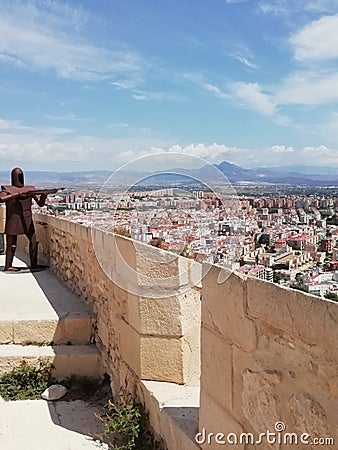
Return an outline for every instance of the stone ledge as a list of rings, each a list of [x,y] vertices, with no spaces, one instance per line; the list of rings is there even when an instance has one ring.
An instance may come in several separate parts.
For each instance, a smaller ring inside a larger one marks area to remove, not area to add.
[[[338,303],[295,290],[281,287],[275,284],[252,278],[247,278],[247,292],[248,312],[249,316],[262,324],[271,328],[277,334],[285,334],[301,340],[309,344],[315,344],[320,346],[324,346],[335,352],[337,351],[338,331]]]
[[[168,450],[201,450],[195,441],[195,437],[198,430],[199,399],[199,387],[191,387],[179,385],[171,383],[141,380],[138,394],[145,405],[149,413],[150,424],[157,433],[163,438],[166,443]]]
[[[93,377],[98,378],[102,376],[102,370],[100,360],[100,355],[95,345],[67,346],[62,345],[53,347],[49,346],[36,346],[32,345],[24,346],[13,344],[8,344],[4,345],[0,345],[0,375],[20,366],[23,360],[32,365],[37,365],[40,358],[47,362],[51,362],[55,367],[51,373],[57,378],[67,377],[72,375]]]

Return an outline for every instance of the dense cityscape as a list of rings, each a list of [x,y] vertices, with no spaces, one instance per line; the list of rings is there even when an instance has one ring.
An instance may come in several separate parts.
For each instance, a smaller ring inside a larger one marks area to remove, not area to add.
[[[338,237],[338,220],[335,215],[338,208],[338,195],[336,189],[283,186],[244,186],[237,188],[237,196],[221,194],[188,186],[176,187],[154,187],[150,189],[134,189],[121,193],[118,189],[112,193],[97,190],[77,189],[72,188],[50,198],[48,204],[41,212],[63,217],[86,226],[93,226],[127,236],[199,261],[212,263],[256,277],[334,300],[338,299],[338,248],[336,244]]]

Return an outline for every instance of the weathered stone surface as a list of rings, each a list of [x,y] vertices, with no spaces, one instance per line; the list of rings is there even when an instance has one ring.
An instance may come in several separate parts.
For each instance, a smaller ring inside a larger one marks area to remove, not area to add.
[[[0,324],[0,344],[13,343],[14,336],[13,335],[13,324],[9,321],[1,321]]]
[[[136,265],[136,273],[130,278],[106,244],[112,239],[98,231],[96,235],[106,264],[110,267],[108,275],[118,274],[126,278],[131,292],[115,285],[104,273],[95,259],[95,253],[87,231],[77,224],[70,226],[66,222],[42,217],[48,225],[38,231],[41,247],[46,253],[55,269],[75,290],[90,300],[98,318],[97,342],[102,342],[104,366],[111,375],[115,393],[127,385],[128,392],[134,392],[140,377],[177,383],[194,383],[198,380],[199,350],[199,307],[202,306],[202,376],[200,426],[219,432],[241,433],[242,428],[249,432],[273,430],[275,421],[282,420],[290,432],[303,426],[317,428],[325,434],[336,436],[338,419],[337,376],[338,305],[269,283],[232,274],[223,283],[219,283],[220,268],[212,267],[202,281],[202,303],[195,285],[190,289],[191,279],[198,279],[198,268],[189,261],[178,258],[170,260],[171,254],[142,244],[136,254],[130,241],[119,237],[121,255],[125,254],[125,260]],[[166,429],[168,440],[175,440],[175,428],[158,415],[152,417],[156,429]],[[134,292],[135,283],[155,295],[143,296]],[[180,440],[177,449],[185,448],[184,440]],[[162,283],[162,287],[153,293],[153,286]],[[231,386],[230,395],[223,385]],[[312,411],[305,420],[307,407]],[[213,447],[205,444],[205,450]]]
[[[318,400],[316,400],[310,395],[306,393],[300,393],[292,396],[289,400],[289,405],[292,418],[298,431],[308,433],[312,436],[321,437],[329,436],[329,430],[327,426],[327,418],[325,410],[321,405]]]
[[[164,380],[196,383],[199,378],[199,363],[200,353],[199,342],[200,306],[199,293],[187,291],[177,295],[177,287],[183,282],[180,273],[186,269],[190,278],[192,266],[196,270],[195,264],[191,261],[132,240],[96,229],[91,230],[78,224],[71,224],[66,220],[62,220],[36,214],[37,232],[42,251],[49,253],[51,264],[62,278],[77,292],[89,300],[97,316],[95,331],[96,342],[100,343],[103,352],[104,366],[109,367],[115,384],[119,383],[118,369],[125,361],[136,375],[141,376],[141,364],[142,354],[147,358],[143,365],[145,374],[156,380],[164,376]],[[148,348],[148,340],[154,337],[165,339],[162,346],[156,342],[162,359],[178,357],[178,361],[172,361],[172,365],[175,369],[171,380],[168,362],[161,364],[153,363],[154,355]],[[144,288],[150,290],[153,295],[158,280],[168,278],[163,287],[159,289],[157,298],[145,298],[134,292],[136,282],[142,281],[143,275],[147,277]],[[99,256],[105,274],[95,256]],[[122,286],[118,283],[123,278]],[[168,295],[168,286],[171,291]],[[125,266],[129,268],[126,273]],[[160,371],[157,375],[156,368]]]
[[[201,348],[201,361],[202,367],[201,382],[202,390],[205,390],[220,406],[229,411],[232,411],[232,372],[233,368],[232,359],[232,352],[231,345],[221,337],[213,333],[206,328],[202,328],[202,332],[201,335],[203,344]]]
[[[133,371],[141,378],[141,361],[140,350],[141,342],[139,333],[135,330],[128,324],[122,320],[118,321],[119,331],[119,345],[120,355]]]
[[[191,289],[179,295],[181,307],[181,314],[182,334],[188,333],[197,328],[201,328],[201,294],[200,290],[196,289]]]
[[[159,430],[168,449],[173,450],[199,450],[200,448],[195,441],[195,437],[198,431],[198,417],[199,395],[199,389],[170,383],[149,381],[141,381],[138,390],[138,396],[147,406],[150,421],[155,429]]]
[[[280,380],[277,374],[271,374],[263,372],[254,373],[247,369],[243,374],[243,389],[242,393],[243,413],[258,433],[265,432],[266,430],[275,431],[274,426],[276,422],[278,422],[280,416],[277,412],[277,402],[275,389],[275,385],[279,383]]]
[[[201,331],[200,327],[196,327],[187,333],[186,333],[182,339],[183,343],[184,365],[183,367],[184,371],[184,376],[185,384],[192,386],[200,386],[201,366],[201,356],[200,352],[201,346]]]
[[[225,440],[226,444],[223,444],[224,448],[230,447],[230,443],[228,443],[227,438],[230,438],[232,442],[236,442],[243,430],[241,426],[229,413],[229,412],[219,406],[219,404],[204,391],[202,389],[200,402],[199,425],[199,433],[203,433],[204,429],[206,437],[211,433],[209,443],[208,442],[208,438],[203,439],[203,435],[198,436],[201,448],[204,450],[219,450],[223,445],[216,442],[216,436],[221,433],[223,436],[218,436],[218,440]],[[244,444],[237,444],[231,445],[231,448],[240,450],[244,450]]]
[[[218,279],[221,269],[217,267],[212,267],[203,279],[202,290],[202,326],[210,329],[247,351],[251,351],[256,347],[257,341],[256,327],[253,321],[247,318],[245,308],[246,301],[245,284],[245,280],[236,274],[231,274],[226,281],[222,283],[218,283]]]
[[[288,335],[306,342],[321,345],[325,341],[325,346],[330,348],[333,352],[337,350],[338,332],[338,303],[328,301],[294,290],[281,287],[275,284],[252,278],[248,278],[247,283],[247,290],[248,312],[250,316],[270,326],[272,331],[282,334],[287,333]]]
[[[139,298],[139,313],[140,333],[158,336],[163,336],[182,337],[182,324],[181,303],[180,297],[176,296],[175,297],[159,298]]]
[[[146,380],[165,381],[169,381],[180,384],[184,384],[184,364],[186,363],[186,359],[190,360],[189,350],[185,348],[182,338],[169,338],[141,337],[141,344],[140,354],[141,364],[141,378]]]
[[[0,375],[20,366],[24,360],[30,365],[38,367],[40,359],[52,363],[54,367],[52,371],[52,375],[57,378],[64,378],[72,375],[92,377],[97,378],[102,375],[102,367],[98,350],[94,345],[72,346],[65,346],[61,345],[53,348],[49,346],[33,346],[35,345],[24,346],[11,344],[0,345]]]

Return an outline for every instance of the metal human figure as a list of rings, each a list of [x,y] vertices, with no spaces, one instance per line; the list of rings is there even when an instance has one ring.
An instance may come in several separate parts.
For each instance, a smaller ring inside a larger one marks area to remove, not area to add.
[[[22,169],[18,168],[14,168],[11,173],[11,186],[1,186],[0,197],[0,202],[6,202],[6,217],[5,232],[7,241],[6,252],[5,271],[17,271],[12,265],[17,245],[17,236],[22,234],[26,235],[29,241],[30,268],[33,269],[37,267],[38,243],[36,237],[34,225],[32,217],[32,197],[40,207],[44,207],[47,196],[44,192],[38,196],[33,193],[37,189],[33,186],[24,186],[24,175]]]

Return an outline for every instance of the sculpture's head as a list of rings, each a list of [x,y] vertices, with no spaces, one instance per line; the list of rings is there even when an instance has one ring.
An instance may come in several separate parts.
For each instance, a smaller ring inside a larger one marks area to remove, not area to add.
[[[24,187],[24,176],[23,172],[21,168],[14,168],[11,173],[11,176],[12,186],[19,187]]]

